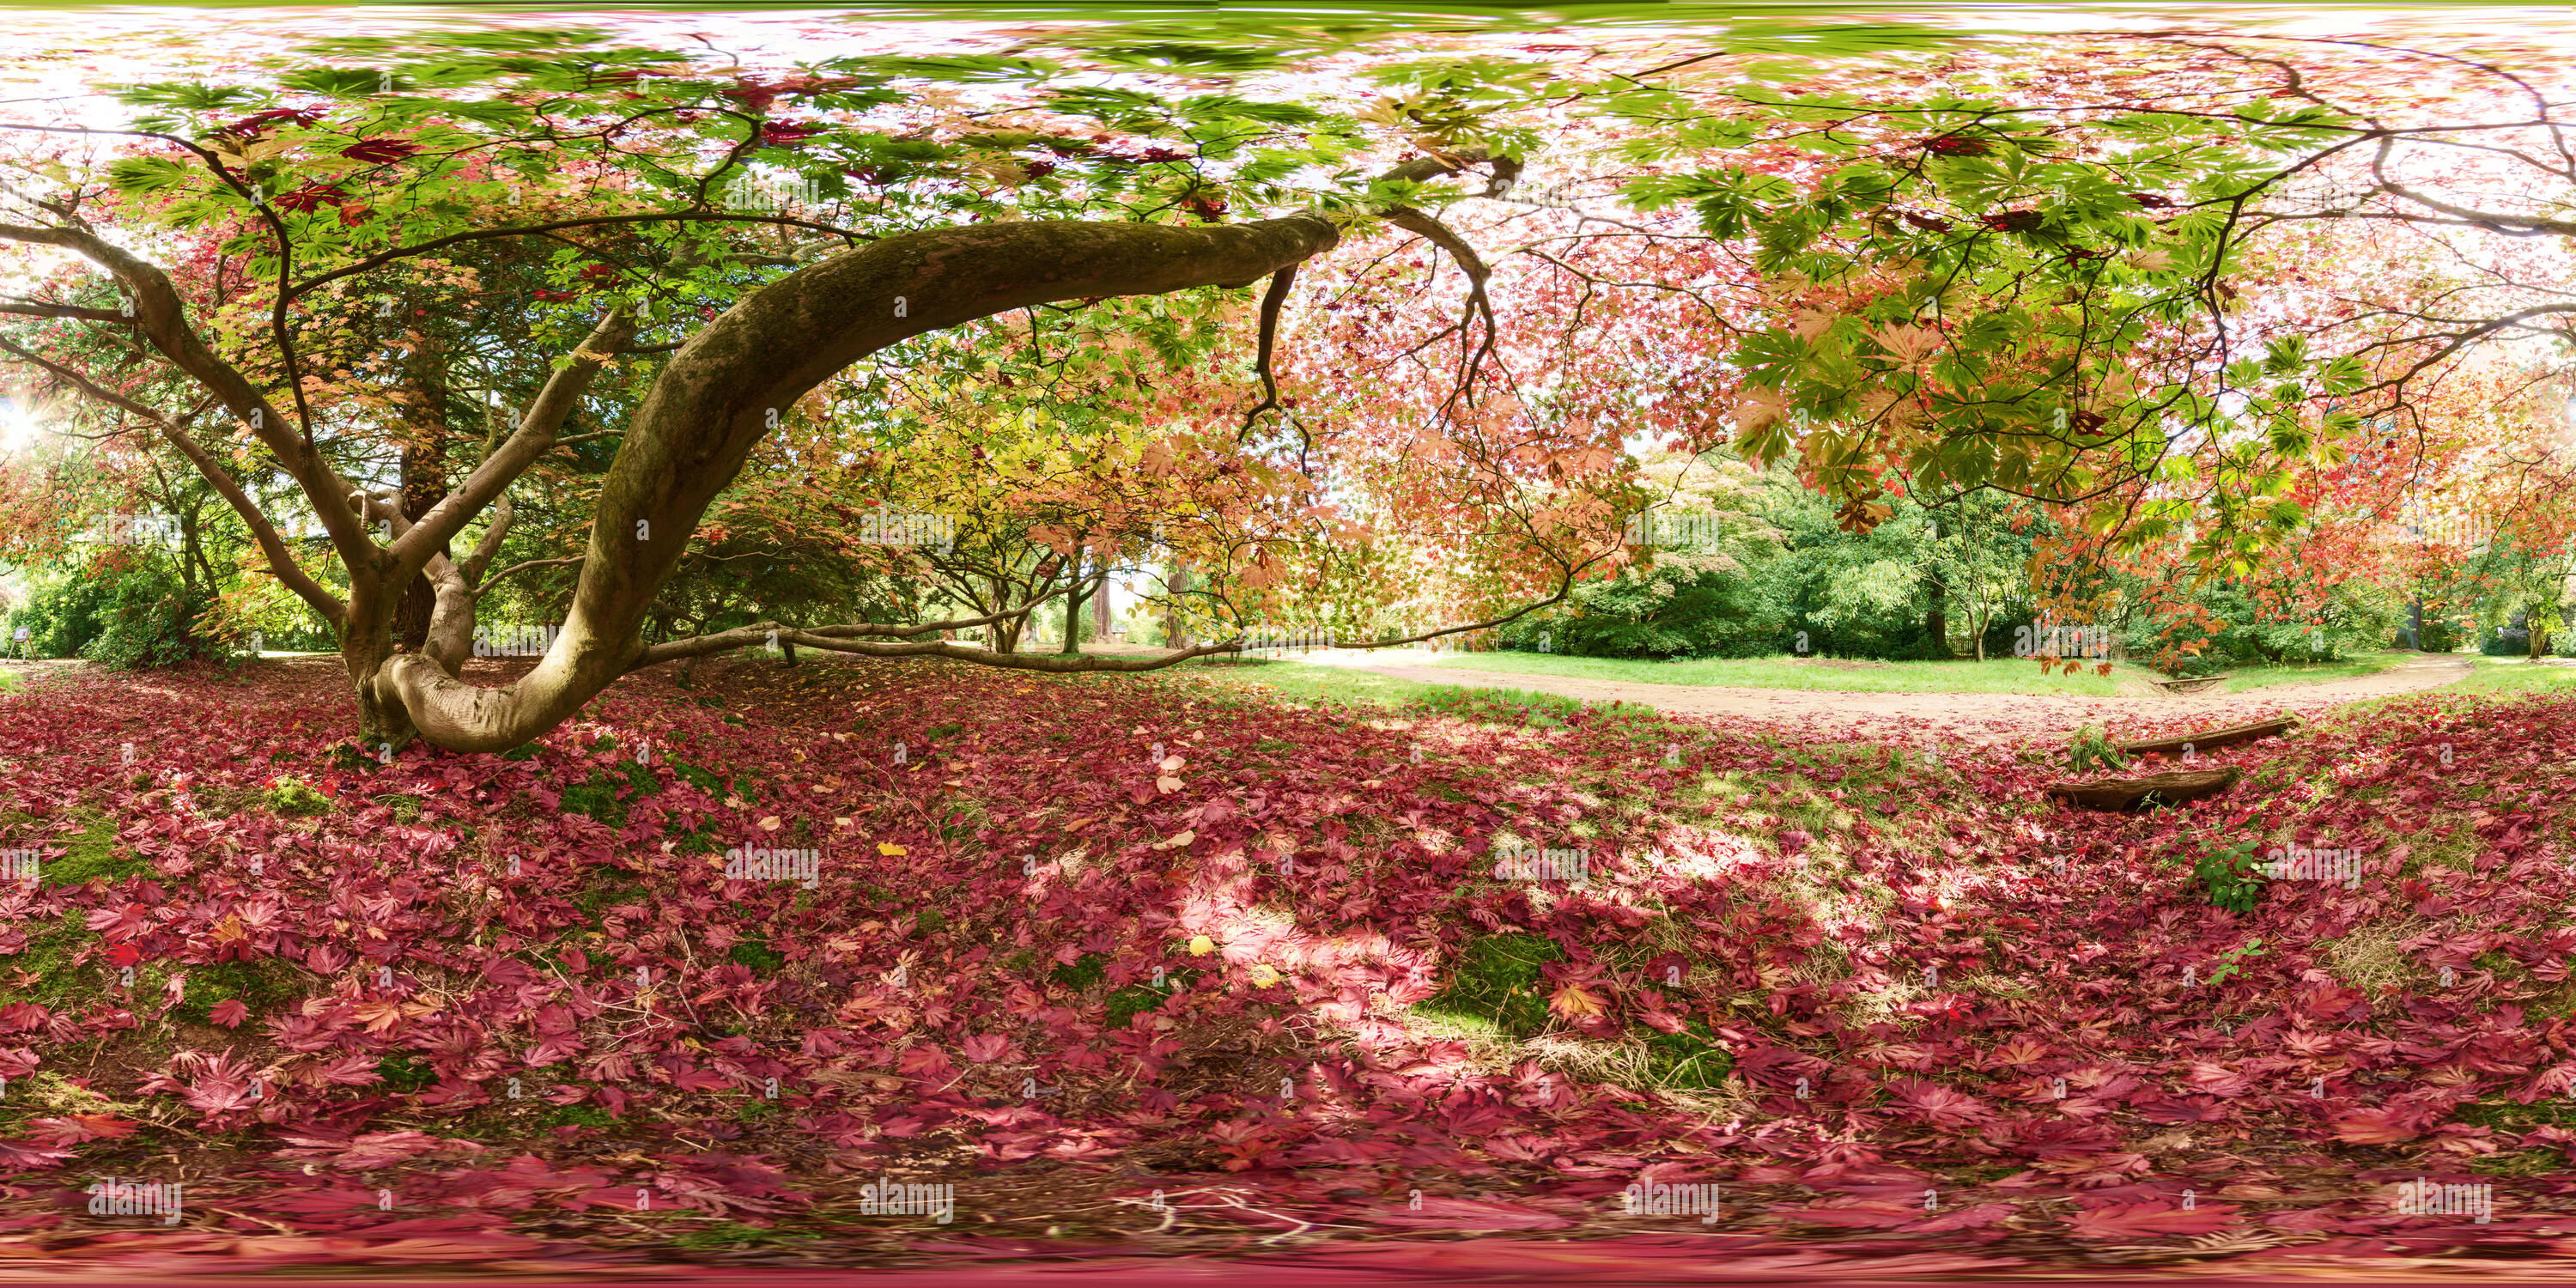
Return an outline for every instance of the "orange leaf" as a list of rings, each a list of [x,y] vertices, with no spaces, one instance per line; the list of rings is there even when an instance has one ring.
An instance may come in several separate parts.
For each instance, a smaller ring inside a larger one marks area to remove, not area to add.
[[[1602,1016],[1607,1010],[1605,1000],[1579,984],[1567,984],[1559,989],[1550,999],[1549,1010],[1562,1018],[1573,1020]]]

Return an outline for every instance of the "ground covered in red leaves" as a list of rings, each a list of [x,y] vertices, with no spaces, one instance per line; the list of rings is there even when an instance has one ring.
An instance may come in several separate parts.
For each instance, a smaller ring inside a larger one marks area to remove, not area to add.
[[[1422,1272],[1468,1276],[1470,1237],[1600,1241],[1576,1259],[1725,1265],[1734,1274],[2004,1274],[2054,1268],[2548,1267],[2576,1252],[2567,734],[2576,703],[2407,698],[2198,759],[2249,771],[2223,796],[2133,817],[2054,808],[2055,749],[1802,745],[1787,732],[1605,711],[1299,709],[1217,675],[1037,678],[947,664],[805,663],[646,676],[513,754],[355,756],[336,670],[313,661],[180,676],[51,671],[0,703],[0,851],[36,859],[0,892],[0,1258],[32,1271],[370,1264],[582,1273],[1182,1254],[1399,1256]],[[2212,904],[2206,857],[2296,846],[2325,855],[2239,913]],[[179,1184],[177,1213],[91,1214],[93,1183]]]

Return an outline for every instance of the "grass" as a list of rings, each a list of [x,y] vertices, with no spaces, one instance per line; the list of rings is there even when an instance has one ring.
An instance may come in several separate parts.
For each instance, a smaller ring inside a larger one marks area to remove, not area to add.
[[[1213,678],[1239,691],[1261,688],[1263,700],[1319,705],[1332,704],[1387,708],[1425,708],[1470,719],[1506,716],[1541,727],[1554,726],[1586,704],[1558,695],[1528,690],[1433,684],[1341,667],[1274,660],[1250,660],[1238,662],[1188,664],[1176,669]],[[1628,707],[1642,714],[1652,708],[1630,703]]]
[[[2424,655],[2403,651],[2387,651],[2336,662],[2235,669],[2223,687],[2226,692],[2240,692],[2283,684],[2312,682],[2374,675]]]
[[[2576,687],[2576,666],[2535,665],[2529,662],[2480,657],[2475,660],[2471,674],[2442,692],[2487,697],[2508,697],[2555,692]]]
[[[12,692],[23,686],[23,680],[13,672],[0,671],[0,693]]]
[[[2157,676],[2153,671],[2118,662],[2107,677],[2090,665],[2074,673],[2041,671],[2030,659],[1888,662],[1779,656],[1765,658],[1652,661],[1499,651],[1431,660],[1412,653],[1389,652],[1387,660],[1401,664],[1620,683],[1770,688],[1823,691],[1980,693],[2113,697]],[[1246,662],[1208,666],[1212,672],[1241,674],[1294,700],[1327,700],[1395,705],[1419,705],[1442,686],[1343,668],[1287,662]],[[2376,674],[2417,655],[2387,651],[2341,662],[2239,669],[2225,685],[2229,692]],[[1529,695],[1513,692],[1512,700],[1527,702]]]
[[[1565,677],[1605,682],[1876,692],[1960,692],[2102,696],[2117,695],[2123,675],[2145,677],[2145,671],[2115,664],[2113,676],[2101,676],[2089,667],[2074,673],[2044,673],[2032,660],[2012,658],[1952,661],[1883,662],[1780,656],[1746,659],[1709,659],[1666,662],[1497,651],[1443,659],[1428,664],[1445,668]]]

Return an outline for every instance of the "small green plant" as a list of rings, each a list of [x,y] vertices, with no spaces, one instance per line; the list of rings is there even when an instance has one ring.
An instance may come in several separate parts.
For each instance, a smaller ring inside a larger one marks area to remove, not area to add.
[[[312,817],[327,813],[333,808],[331,800],[309,784],[294,776],[278,776],[263,799],[273,811],[284,816]]]
[[[2114,770],[2127,767],[2129,759],[2109,738],[2101,726],[2086,726],[2069,738],[2067,753],[2070,772],[2081,775],[2093,771],[2096,766]]]
[[[785,966],[786,960],[782,955],[773,950],[764,936],[753,935],[734,945],[728,953],[728,959],[764,976],[773,974]]]
[[[2211,971],[2208,983],[2215,986],[2242,972],[2246,963],[2252,958],[2262,956],[2261,940],[2257,938],[2222,955]]]
[[[2217,907],[2240,914],[2250,912],[2261,897],[2265,883],[2256,853],[2258,842],[2248,839],[2230,847],[2205,854],[2196,862],[2194,874],[2203,887],[2210,903]]]
[[[380,1058],[377,1068],[378,1075],[387,1085],[404,1092],[415,1092],[427,1089],[438,1081],[438,1074],[424,1062],[414,1057],[394,1055]]]

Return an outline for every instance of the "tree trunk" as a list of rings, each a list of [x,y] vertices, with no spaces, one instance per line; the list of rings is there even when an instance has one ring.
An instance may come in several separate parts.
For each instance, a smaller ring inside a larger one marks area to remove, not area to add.
[[[1928,608],[1925,621],[1925,630],[1935,650],[1944,658],[1952,654],[1947,642],[1948,616],[1947,611],[1948,587],[1936,561],[1926,566]],[[1948,536],[1941,519],[1936,515],[1934,519],[1936,541]],[[1977,659],[1983,661],[1983,643],[1981,637],[1974,643]]]
[[[431,443],[416,441],[406,445],[401,460],[401,507],[405,518],[418,522],[449,491],[442,455]],[[436,601],[435,589],[425,573],[416,574],[405,587],[393,621],[393,636],[404,651],[418,652],[426,645]]]
[[[1105,641],[1112,632],[1113,627],[1112,608],[1108,587],[1109,570],[1105,559],[1096,575],[1092,601],[1094,620],[1094,639]]]
[[[1065,600],[1065,622],[1060,653],[1066,655],[1078,655],[1081,635],[1081,618],[1086,598],[1079,554],[1068,571],[1071,579]]]
[[[1169,587],[1172,603],[1166,614],[1166,648],[1182,649],[1190,646],[1182,608],[1181,596],[1189,590],[1190,570],[1186,564],[1180,564],[1176,568]]]

